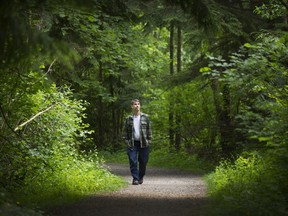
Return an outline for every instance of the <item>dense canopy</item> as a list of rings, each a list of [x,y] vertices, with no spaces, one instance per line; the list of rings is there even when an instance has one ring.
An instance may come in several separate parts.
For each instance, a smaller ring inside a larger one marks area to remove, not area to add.
[[[288,4],[283,0],[135,0],[36,1],[3,0],[0,9],[0,78],[0,191],[4,199],[0,201],[0,213],[5,211],[7,203],[17,203],[18,199],[26,205],[40,201],[36,194],[43,188],[47,188],[47,195],[41,202],[54,196],[51,186],[70,179],[68,174],[79,173],[79,183],[89,175],[99,185],[95,188],[86,187],[85,192],[106,189],[99,182],[108,175],[112,185],[117,178],[101,168],[101,159],[96,154],[100,151],[123,151],[124,144],[121,138],[124,117],[130,112],[130,101],[134,98],[140,98],[143,111],[149,113],[153,127],[153,142],[152,151],[161,151],[169,153],[193,155],[203,161],[218,165],[209,178],[211,196],[217,197],[225,203],[236,202],[237,213],[247,215],[257,209],[260,215],[287,215],[287,185],[282,183],[287,179],[288,131]],[[16,193],[20,187],[24,193],[20,195]],[[256,184],[245,184],[246,179]],[[32,199],[24,201],[26,194]],[[91,169],[96,167],[98,174]],[[218,179],[231,179],[225,182]],[[269,199],[267,194],[274,194]]]

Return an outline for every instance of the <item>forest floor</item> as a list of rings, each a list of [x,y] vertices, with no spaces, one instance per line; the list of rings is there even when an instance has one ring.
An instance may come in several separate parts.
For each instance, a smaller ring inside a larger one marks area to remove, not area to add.
[[[130,173],[128,164],[107,164],[109,170],[113,173],[124,178],[128,181],[129,185],[128,186],[117,191],[101,194],[97,194],[72,204],[56,207],[48,211],[48,215],[53,216],[127,216],[179,216],[199,216],[204,215],[205,209],[207,207],[208,199],[206,192],[206,187],[203,176],[187,172],[176,170],[157,168],[147,167],[147,172],[142,185],[132,185],[132,179]]]

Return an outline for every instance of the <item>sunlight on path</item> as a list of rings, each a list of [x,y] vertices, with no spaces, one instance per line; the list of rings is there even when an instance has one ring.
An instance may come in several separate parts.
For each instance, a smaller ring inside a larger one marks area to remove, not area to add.
[[[203,216],[206,206],[207,200],[205,183],[201,177],[201,176],[190,173],[173,170],[153,168],[147,167],[147,174],[142,185],[132,185],[132,179],[130,173],[128,164],[106,164],[109,170],[113,173],[124,178],[129,183],[128,186],[117,191],[109,193],[100,194],[96,194],[81,201],[76,203],[64,206],[61,206],[50,211],[49,216]]]
[[[132,179],[129,170],[129,165],[108,164],[109,169],[113,173],[120,176],[124,177],[129,184],[127,188],[124,188],[119,191],[113,193],[114,196],[132,196],[136,197],[138,196],[145,197],[177,199],[180,198],[194,198],[192,197],[202,198],[206,197],[206,186],[201,176],[185,172],[181,172],[176,170],[172,170],[152,168],[147,167],[147,174],[142,185],[131,185]]]

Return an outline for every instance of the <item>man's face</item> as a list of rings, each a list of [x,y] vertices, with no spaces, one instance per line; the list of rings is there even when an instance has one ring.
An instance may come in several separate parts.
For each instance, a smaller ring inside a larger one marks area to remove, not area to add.
[[[136,113],[140,111],[140,102],[134,102],[131,106],[133,112]]]

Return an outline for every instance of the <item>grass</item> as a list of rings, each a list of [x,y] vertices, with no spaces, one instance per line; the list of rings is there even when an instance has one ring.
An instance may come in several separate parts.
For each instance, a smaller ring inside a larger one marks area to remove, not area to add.
[[[284,169],[276,162],[272,160],[269,156],[265,156],[255,153],[249,153],[251,154],[242,155],[233,163],[225,161],[220,164],[216,169],[215,172],[207,176],[208,188],[209,195],[214,199],[215,207],[209,215],[256,215],[272,215],[288,215],[287,206],[287,187],[282,181],[287,178],[286,169]]]
[[[36,173],[27,176],[23,184],[20,188],[13,187],[9,193],[0,193],[1,198],[0,203],[0,215],[3,216],[17,215],[26,216],[39,216],[43,215],[41,209],[48,209],[55,206],[74,202],[93,194],[117,190],[118,189],[128,184],[124,179],[113,174],[100,165],[99,161],[88,160],[71,158],[62,158],[62,164],[57,167],[56,166],[52,169],[44,169]]]
[[[27,181],[26,185],[22,188],[21,193],[16,193],[17,200],[22,203],[28,204],[31,203],[35,204],[41,207],[47,207],[71,202],[96,193],[111,191],[119,189],[125,185],[125,181],[121,178],[112,174],[108,171],[92,162],[80,161],[77,166],[67,166],[64,170],[62,166],[58,169],[54,169],[53,172],[43,172],[42,175],[31,181]]]

